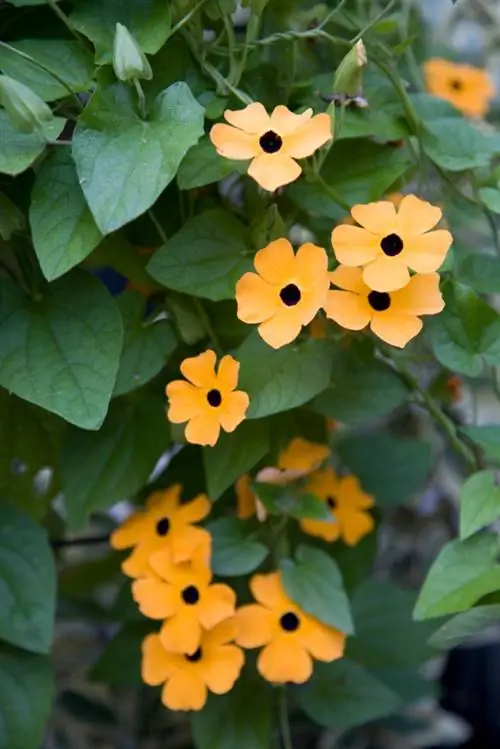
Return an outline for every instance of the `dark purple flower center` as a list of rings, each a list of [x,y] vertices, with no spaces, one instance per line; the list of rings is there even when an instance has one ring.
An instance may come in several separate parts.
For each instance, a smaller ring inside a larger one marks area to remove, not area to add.
[[[294,612],[286,612],[280,619],[280,624],[283,630],[288,632],[292,632],[297,630],[300,624],[300,620]]]
[[[383,251],[387,256],[392,257],[399,255],[402,251],[404,246],[401,238],[396,234],[393,233],[386,236],[381,240],[380,244]]]
[[[368,296],[368,301],[370,305],[374,310],[380,312],[385,311],[390,308],[391,302],[390,295],[386,292],[371,291]]]
[[[222,397],[220,391],[216,389],[211,389],[207,394],[207,400],[210,406],[215,408],[220,406],[222,402]]]
[[[200,597],[198,589],[194,586],[190,585],[183,590],[181,595],[184,602],[189,605],[193,605],[197,603]]]
[[[286,306],[291,307],[296,305],[300,302],[301,298],[301,291],[296,285],[292,283],[282,288],[279,294],[281,300]]]
[[[198,662],[202,657],[202,650],[200,646],[194,653],[190,654],[185,654],[185,657],[188,661],[193,662]]]
[[[283,145],[283,141],[281,137],[275,132],[270,130],[261,136],[259,140],[259,144],[264,152],[269,154],[273,154],[279,151]]]
[[[156,531],[159,536],[166,536],[170,529],[170,523],[169,519],[165,517],[159,520],[156,525]]]

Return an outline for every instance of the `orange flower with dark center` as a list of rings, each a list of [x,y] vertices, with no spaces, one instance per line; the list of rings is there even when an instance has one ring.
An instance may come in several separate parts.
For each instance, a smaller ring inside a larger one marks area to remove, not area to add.
[[[119,550],[135,547],[131,554],[122,564],[123,573],[131,577],[138,577],[149,572],[149,560],[152,554],[162,549],[167,549],[176,563],[190,559],[195,549],[200,546],[208,563],[211,547],[211,537],[207,531],[194,525],[210,513],[211,503],[205,495],[199,495],[190,502],[180,503],[181,485],[175,485],[166,489],[153,493],[148,499],[145,508],[134,513],[118,528],[112,533],[110,541],[112,547]]]
[[[305,612],[286,595],[279,572],[264,575],[254,575],[249,586],[257,603],[244,606],[236,611],[236,642],[244,648],[255,648],[264,646],[258,658],[257,667],[261,675],[270,683],[303,683],[310,678],[313,668],[313,658],[325,662],[329,662],[342,657],[345,645],[345,635],[323,623]]]
[[[439,275],[435,273],[413,276],[405,287],[390,293],[371,290],[363,281],[362,269],[339,266],[331,275],[331,281],[343,291],[334,290],[329,292],[325,308],[326,315],[343,327],[350,330],[360,330],[369,325],[372,331],[382,340],[394,346],[402,348],[423,329],[419,315],[432,315],[441,312],[444,307],[444,303],[439,287]]]
[[[486,70],[466,64],[461,64],[439,58],[434,58],[425,62],[423,68],[428,91],[432,94],[448,101],[464,114],[471,117],[482,117],[487,113],[491,101],[495,96],[495,89],[492,79]]]
[[[327,269],[328,259],[324,249],[310,243],[303,244],[295,254],[289,241],[283,238],[274,241],[256,253],[254,263],[257,273],[248,272],[241,277],[236,286],[237,315],[239,319],[248,324],[259,324],[258,330],[263,340],[275,349],[279,348],[293,341],[299,334],[303,326],[309,324],[324,303],[329,284]]]
[[[132,587],[133,596],[143,614],[151,619],[166,619],[160,631],[160,640],[167,651],[182,653],[193,653],[200,645],[203,629],[209,630],[221,622],[232,617],[235,611],[236,595],[230,587],[224,584],[211,584],[212,574],[203,551],[195,550],[191,561],[178,564],[173,563],[169,551],[161,551],[152,555],[149,562],[153,575],[136,580]]]
[[[198,356],[186,359],[180,364],[180,369],[186,380],[177,380],[167,384],[166,393],[169,400],[168,419],[173,423],[188,422],[185,431],[186,440],[190,443],[204,445],[215,445],[219,437],[221,427],[225,432],[233,432],[244,419],[249,405],[249,398],[247,392],[236,390],[240,365],[231,355],[223,356],[215,372],[216,356],[214,351],[208,350]]]
[[[357,478],[352,475],[338,477],[330,466],[313,474],[305,487],[305,491],[314,495],[332,511],[332,522],[326,522],[309,519],[300,519],[300,525],[304,532],[329,542],[341,539],[349,546],[354,546],[367,534],[374,529],[374,520],[367,510],[374,506],[374,500],[372,496],[364,493]]]
[[[310,442],[300,437],[292,439],[285,449],[281,451],[278,457],[277,467],[265,467],[255,476],[258,482],[280,485],[285,485],[302,478],[316,470],[330,455],[330,449],[325,445]]]
[[[331,236],[332,246],[339,263],[352,267],[364,267],[363,280],[372,290],[383,292],[393,291],[406,286],[410,279],[408,268],[420,273],[433,273],[442,265],[453,239],[449,231],[441,229],[430,231],[441,220],[442,212],[439,208],[412,195],[407,195],[402,199],[398,211],[392,202],[386,201],[353,206],[350,213],[360,226],[340,225],[335,227]]]
[[[310,156],[332,138],[330,116],[326,114],[313,115],[312,108],[299,115],[293,113],[284,106],[279,104],[269,116],[262,104],[256,102],[239,111],[226,110],[224,116],[229,125],[221,123],[214,125],[210,132],[210,138],[220,155],[230,159],[243,160],[252,159],[247,173],[263,188],[272,191],[294,181],[300,176],[302,169],[294,159],[300,159]]]
[[[162,702],[169,710],[201,710],[205,705],[209,691],[218,694],[224,694],[230,691],[238,678],[244,663],[244,655],[242,650],[232,643],[235,633],[235,621],[227,620],[208,631],[203,631],[198,649],[190,654],[169,653],[162,645],[159,635],[153,633],[144,639],[142,647],[142,678],[145,683],[154,686],[164,684],[162,691]]]

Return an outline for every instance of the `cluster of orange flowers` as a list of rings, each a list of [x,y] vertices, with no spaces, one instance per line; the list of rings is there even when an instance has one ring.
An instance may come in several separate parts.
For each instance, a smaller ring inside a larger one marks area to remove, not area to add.
[[[141,612],[148,617],[162,622],[159,632],[146,636],[142,648],[142,677],[148,685],[163,685],[162,701],[170,710],[201,710],[209,693],[222,694],[229,692],[239,676],[245,660],[243,649],[261,648],[256,666],[263,678],[274,684],[305,682],[312,675],[313,659],[329,662],[343,655],[345,635],[308,614],[286,594],[279,571],[254,575],[249,585],[255,602],[237,608],[236,593],[226,584],[214,582],[210,566],[212,539],[208,531],[196,524],[208,515],[211,503],[204,494],[184,503],[180,502],[181,487],[177,485],[151,495],[144,510],[136,512],[112,534],[111,543],[115,549],[134,548],[121,567],[133,579],[132,592]],[[302,490],[313,493],[332,510],[332,522],[301,520],[305,532],[331,542],[341,537],[352,546],[373,529],[373,520],[365,511],[373,505],[373,499],[363,493],[355,476],[338,478],[331,468],[317,470],[328,456],[329,448],[297,438],[281,453],[277,467],[264,469],[256,479],[285,483],[313,474]],[[249,518],[260,500],[251,491],[249,477],[243,477],[238,484],[238,515]]]

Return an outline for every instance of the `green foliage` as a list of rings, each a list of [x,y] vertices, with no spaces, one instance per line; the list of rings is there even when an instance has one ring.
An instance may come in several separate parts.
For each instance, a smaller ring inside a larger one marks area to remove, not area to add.
[[[23,133],[15,129],[4,109],[0,111],[0,139],[2,146],[0,153],[0,173],[15,176],[25,171],[43,152],[46,146],[44,138],[57,138],[62,131],[66,121],[61,118],[55,118],[49,122],[43,124],[40,132]]]
[[[490,524],[500,516],[500,490],[495,483],[495,474],[491,471],[481,471],[470,477],[463,485],[460,497],[460,538],[464,540],[485,526]]]
[[[441,626],[432,636],[429,640],[429,644],[433,647],[442,650],[447,650],[463,643],[486,628],[497,623],[500,617],[500,605],[486,605],[472,608],[453,617]]]
[[[208,528],[212,536],[213,549],[212,566],[214,574],[229,577],[245,575],[256,570],[268,555],[268,549],[258,538],[258,533],[248,528],[248,524],[234,518],[221,518],[209,524]]]

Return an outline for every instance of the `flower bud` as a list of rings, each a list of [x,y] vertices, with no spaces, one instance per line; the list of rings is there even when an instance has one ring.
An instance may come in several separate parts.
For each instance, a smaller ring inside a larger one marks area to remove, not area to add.
[[[5,109],[12,123],[17,130],[24,133],[29,133],[37,129],[45,122],[49,121],[53,118],[53,114],[49,106],[36,94],[29,88],[23,84],[5,75],[0,75],[0,103]]]
[[[125,26],[120,23],[116,23],[116,28],[113,47],[113,67],[116,75],[119,80],[126,82],[136,79],[143,79],[150,80],[153,74],[151,67],[143,51],[137,41],[128,30]]]
[[[363,41],[359,40],[351,49],[343,59],[340,64],[335,74],[334,83],[334,92],[337,94],[344,94],[350,97],[354,97],[360,94],[362,90],[362,82],[363,68],[367,62],[366,50]]]

